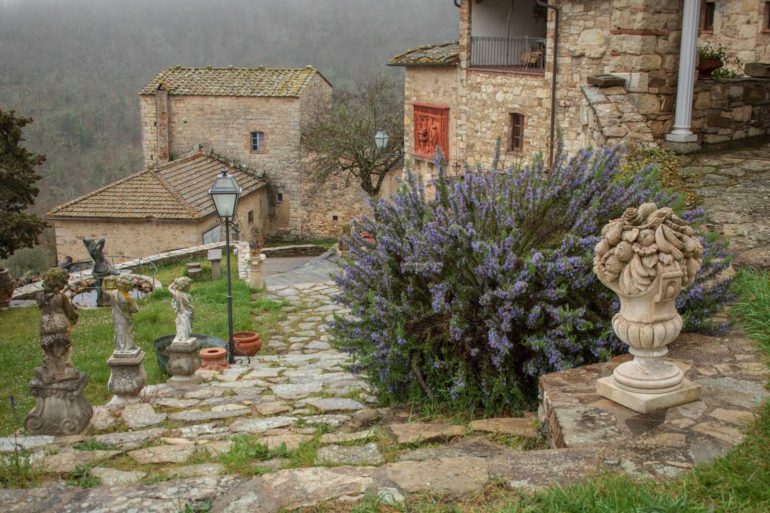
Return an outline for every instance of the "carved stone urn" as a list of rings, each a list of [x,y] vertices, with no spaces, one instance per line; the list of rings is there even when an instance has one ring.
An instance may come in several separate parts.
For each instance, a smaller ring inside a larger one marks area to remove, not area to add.
[[[692,284],[702,262],[703,249],[699,241],[693,237],[693,230],[669,208],[658,209],[654,203],[646,203],[637,208],[628,208],[621,218],[613,220],[603,228],[601,241],[595,247],[594,270],[601,282],[617,294],[621,304],[620,312],[613,317],[612,324],[614,332],[628,347],[634,359],[618,366],[611,376],[600,379],[597,383],[597,393],[641,413],[646,413],[696,400],[700,395],[700,387],[684,378],[683,371],[663,358],[668,352],[667,345],[677,338],[684,322],[676,309],[675,302],[682,289]]]

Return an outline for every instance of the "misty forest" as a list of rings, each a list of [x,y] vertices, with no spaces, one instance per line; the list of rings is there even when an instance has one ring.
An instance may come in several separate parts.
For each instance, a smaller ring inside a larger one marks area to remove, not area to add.
[[[457,9],[450,0],[278,0],[223,0],[219,2],[199,0],[0,0],[0,108],[33,118],[34,122],[25,127],[26,147],[47,157],[41,169],[40,193],[32,210],[38,213],[139,170],[142,164],[138,91],[162,69],[176,65],[191,66],[293,67],[311,65],[320,70],[336,88],[352,88],[356,82],[384,75],[399,82],[401,69],[385,66],[390,57],[412,46],[456,39]]]

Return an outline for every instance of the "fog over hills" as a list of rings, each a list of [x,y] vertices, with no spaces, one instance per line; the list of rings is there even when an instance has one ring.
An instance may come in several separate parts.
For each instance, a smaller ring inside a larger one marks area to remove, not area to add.
[[[384,66],[391,56],[416,45],[457,39],[458,11],[451,0],[99,0],[0,0],[0,108],[35,118],[26,130],[28,147],[47,156],[41,190],[35,210],[39,212],[140,169],[142,163],[137,91],[161,69],[171,66],[315,66],[337,87],[348,87],[356,81],[384,74],[399,78],[402,70]]]

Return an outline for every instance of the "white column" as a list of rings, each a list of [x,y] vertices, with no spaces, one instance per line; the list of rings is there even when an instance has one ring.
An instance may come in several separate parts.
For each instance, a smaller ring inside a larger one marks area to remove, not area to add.
[[[683,13],[679,69],[674,128],[671,133],[666,135],[666,140],[674,142],[697,142],[697,136],[691,131],[691,124],[694,86],[697,61],[697,44],[700,6],[701,0],[685,0]]]

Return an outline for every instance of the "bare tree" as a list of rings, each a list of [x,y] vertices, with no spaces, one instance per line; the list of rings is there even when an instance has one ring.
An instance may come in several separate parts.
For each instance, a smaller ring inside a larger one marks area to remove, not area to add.
[[[357,181],[365,192],[372,197],[377,196],[387,173],[399,163],[403,156],[403,101],[396,84],[383,78],[360,84],[355,91],[337,91],[335,95],[332,108],[326,113],[319,116],[302,136],[305,148],[312,154],[311,165],[315,178],[321,183],[335,177],[345,178],[346,182]],[[386,148],[378,149],[375,143],[375,136],[380,129],[388,135]]]

